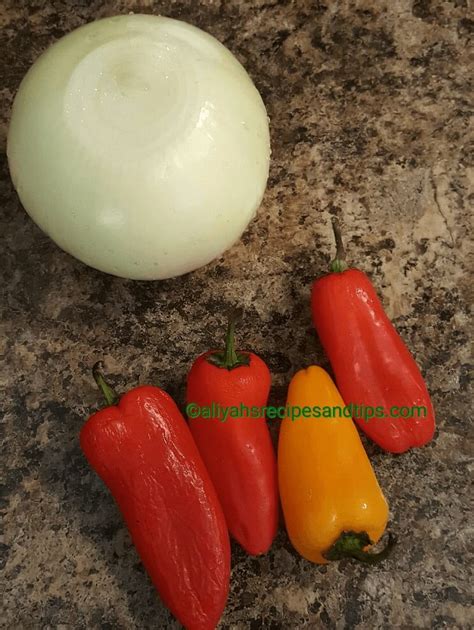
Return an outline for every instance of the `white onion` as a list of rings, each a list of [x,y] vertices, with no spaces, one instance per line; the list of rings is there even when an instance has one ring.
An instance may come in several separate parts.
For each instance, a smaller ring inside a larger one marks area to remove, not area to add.
[[[8,157],[12,179],[21,201],[33,220],[63,249],[94,268],[119,276],[138,279],[162,279],[186,273],[210,262],[237,241],[260,205],[267,179],[270,155],[268,121],[263,101],[245,70],[231,53],[213,37],[186,23],[158,16],[128,15],[104,19],[85,25],[58,41],[37,60],[25,77],[15,98],[8,138]]]

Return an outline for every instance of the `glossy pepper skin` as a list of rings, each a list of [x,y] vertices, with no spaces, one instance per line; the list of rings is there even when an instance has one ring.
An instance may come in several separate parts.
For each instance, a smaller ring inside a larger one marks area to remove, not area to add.
[[[211,630],[216,626],[224,608],[228,594],[230,575],[230,545],[225,519],[212,484],[184,419],[171,397],[159,388],[150,386],[140,386],[123,395],[117,405],[110,406],[91,416],[82,429],[80,435],[81,448],[92,467],[108,487],[119,507],[139,555],[162,600],[184,627],[190,630]]]
[[[336,378],[337,385],[347,405],[351,404],[369,407],[384,407],[385,418],[354,418],[360,428],[377,444],[385,450],[394,453],[402,453],[413,447],[423,446],[433,438],[435,427],[434,411],[424,380],[414,359],[387,316],[371,282],[364,273],[356,269],[344,269],[342,246],[337,224],[335,228],[338,242],[338,254],[331,267],[339,270],[315,281],[312,288],[312,315],[314,324],[322,345],[329,359]],[[418,406],[426,408],[426,414],[407,418],[389,417],[391,408],[409,407]]]
[[[366,546],[378,541],[385,530],[388,518],[388,506],[354,424],[349,417],[315,417],[314,407],[343,407],[344,403],[335,385],[327,373],[321,367],[311,366],[293,376],[288,392],[287,406],[311,407],[311,417],[292,419],[288,417],[283,420],[280,429],[278,448],[279,489],[287,532],[294,547],[303,557],[312,562],[321,563],[347,556],[367,562],[375,562],[386,557],[393,541],[379,555],[365,551]]]
[[[278,490],[276,457],[265,418],[244,417],[227,419],[217,418],[190,417],[189,422],[192,433],[218,494],[231,535],[251,555],[263,554],[269,549],[276,534],[278,522]],[[252,352],[236,353],[233,346],[234,324],[230,322],[226,339],[226,352],[210,351],[197,358],[188,375],[187,388],[187,402],[203,407],[210,407],[213,403],[225,407],[240,407],[242,403],[250,409],[254,406],[261,407],[266,405],[270,388],[271,378],[267,365]]]

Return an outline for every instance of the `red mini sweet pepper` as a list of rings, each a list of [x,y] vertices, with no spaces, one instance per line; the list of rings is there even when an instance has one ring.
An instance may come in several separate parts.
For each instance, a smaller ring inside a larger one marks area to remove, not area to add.
[[[340,391],[346,404],[364,408],[364,417],[353,417],[359,427],[376,443],[382,448],[393,453],[401,453],[412,447],[422,446],[432,439],[435,428],[434,410],[425,383],[418,367],[407,347],[388,318],[369,278],[360,270],[347,268],[340,230],[336,219],[332,219],[337,246],[336,258],[331,265],[332,273],[315,281],[312,288],[312,311],[313,321],[323,347],[330,361]],[[366,417],[370,414],[381,415],[385,417]],[[400,417],[403,413],[412,417]]]
[[[230,533],[249,554],[256,555],[264,553],[269,549],[276,534],[278,522],[278,488],[276,458],[271,438],[262,409],[267,403],[271,381],[270,372],[264,361],[252,352],[236,352],[234,346],[234,321],[230,320],[228,327],[224,351],[209,351],[197,358],[188,375],[187,388],[188,417],[191,431],[214,484],[222,506]],[[224,417],[218,410],[218,406],[230,413],[241,413],[244,417]],[[213,417],[204,413],[205,408],[209,410]]]
[[[138,553],[162,600],[179,621],[189,630],[211,630],[216,626],[226,603],[230,577],[230,543],[224,516],[215,491],[184,418],[169,395],[157,387],[141,386],[131,390],[119,399],[95,366],[94,375],[107,400],[108,407],[92,415],[80,432],[81,447],[90,464],[108,487],[119,507]]]

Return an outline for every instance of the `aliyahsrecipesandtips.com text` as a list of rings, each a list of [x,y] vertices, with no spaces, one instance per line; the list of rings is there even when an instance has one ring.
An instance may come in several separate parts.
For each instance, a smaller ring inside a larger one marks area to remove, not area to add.
[[[189,418],[216,419],[223,422],[233,419],[257,419],[261,418],[276,419],[288,418],[292,420],[344,418],[351,419],[364,419],[364,420],[393,418],[398,419],[412,419],[423,418],[427,416],[427,408],[423,406],[393,406],[388,409],[383,406],[371,406],[353,403],[342,406],[298,406],[294,405],[278,406],[248,406],[242,403],[240,405],[226,406],[215,403],[203,406],[191,402],[186,405],[186,413]]]

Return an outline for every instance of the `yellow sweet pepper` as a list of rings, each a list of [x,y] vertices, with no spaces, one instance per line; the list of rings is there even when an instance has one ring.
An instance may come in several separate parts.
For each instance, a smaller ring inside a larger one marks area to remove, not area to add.
[[[278,448],[278,467],[280,494],[286,526],[292,544],[302,556],[312,562],[321,563],[344,557],[353,557],[366,562],[376,562],[386,557],[395,541],[391,535],[387,545],[379,554],[366,551],[369,546],[378,542],[385,530],[388,518],[388,506],[352,419],[343,415],[344,403],[331,377],[321,367],[311,366],[293,376],[288,392],[287,409],[299,408],[300,418],[285,417],[281,424]],[[327,408],[336,409],[335,417],[322,417],[329,415]],[[309,408],[312,417],[307,417]]]

